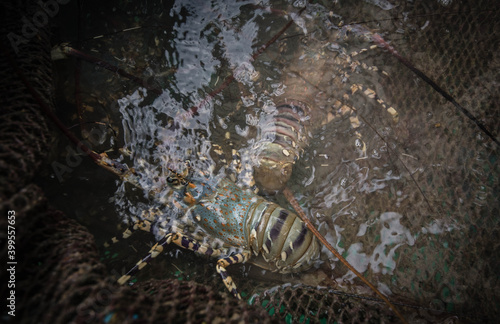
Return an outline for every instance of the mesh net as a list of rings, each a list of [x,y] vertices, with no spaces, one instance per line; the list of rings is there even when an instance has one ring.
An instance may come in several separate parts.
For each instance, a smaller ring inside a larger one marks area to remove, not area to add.
[[[12,61],[7,60],[7,47],[2,44],[2,89],[1,148],[1,191],[0,209],[3,216],[0,221],[2,262],[5,266],[7,259],[7,211],[15,211],[15,256],[18,263],[15,267],[15,317],[8,315],[9,308],[2,308],[2,320],[6,322],[25,323],[83,323],[188,322],[194,323],[209,322],[217,323],[272,322],[263,309],[249,305],[208,286],[190,281],[181,281],[174,279],[144,281],[133,288],[118,286],[100,259],[93,237],[86,228],[68,218],[61,212],[49,208],[43,192],[38,186],[32,183],[34,176],[46,156],[49,139],[47,127],[37,102],[27,94],[19,75],[12,68]],[[50,43],[45,28],[40,28],[37,33],[26,45],[20,44],[18,56],[12,51],[8,54],[47,104],[52,102],[51,81]],[[39,12],[39,7],[16,2],[15,4],[2,4],[2,38],[10,32],[20,30],[23,16]],[[2,276],[2,296],[12,297],[6,278]]]
[[[15,74],[4,72],[1,82],[1,87],[3,94],[1,99],[2,111],[0,146],[1,166],[1,189],[0,198],[4,200],[28,184],[33,177],[37,168],[43,161],[43,152],[47,150],[48,144],[48,130],[46,124],[36,122],[43,119],[40,109],[34,99],[25,96],[25,90],[19,87],[19,79]],[[23,46],[27,50],[9,54],[16,57],[20,68],[25,69],[28,78],[41,89],[39,94],[47,101],[51,100],[51,90],[47,86],[51,81],[51,64],[48,54],[50,50],[49,40],[46,34],[39,34],[41,39],[37,38]],[[17,21],[9,17],[9,10],[5,9],[2,13],[2,26],[3,48],[10,45],[7,41],[7,34],[18,27]],[[2,54],[2,71],[13,71],[9,67],[9,63],[6,59],[4,51]],[[30,51],[43,53],[44,55],[37,56],[29,55]],[[38,71],[32,69],[38,65],[41,67]],[[16,18],[20,18],[20,13],[17,13]]]
[[[325,95],[313,99],[327,123],[311,128],[313,139],[296,164],[289,185],[330,242],[372,282],[389,295],[410,322],[494,322],[500,311],[497,294],[499,265],[498,226],[499,205],[498,148],[480,129],[433,89],[380,47],[352,57],[356,61],[380,68],[378,72],[362,69],[352,72],[352,64],[321,56],[329,44],[339,45],[332,50],[339,58],[342,48],[351,53],[374,44],[352,31],[346,41],[332,40],[329,26],[361,24],[374,31],[472,113],[492,133],[498,137],[498,48],[499,12],[494,1],[463,1],[358,1],[310,4],[302,26],[300,19],[253,64],[261,80],[249,86],[242,81],[230,84],[215,100],[214,108],[221,127],[211,126],[212,141],[223,145],[225,129],[221,120],[244,129],[247,118],[259,104],[235,110],[242,105],[240,98],[274,91],[271,85],[298,70],[311,83]],[[214,261],[172,248],[139,274],[134,287],[116,286],[117,270],[128,268],[147,252],[153,238],[144,232],[101,252],[95,247],[114,235],[122,219],[108,200],[116,189],[114,178],[84,160],[66,173],[49,171],[38,181],[43,191],[32,182],[49,148],[48,130],[36,101],[28,95],[8,60],[3,59],[1,85],[7,95],[2,96],[2,122],[0,153],[2,214],[16,210],[16,251],[20,261],[16,269],[16,321],[54,323],[79,322],[271,322],[359,322],[372,323],[397,321],[393,313],[324,251],[322,265],[302,275],[263,274],[256,266],[232,266],[229,271],[249,302],[239,302],[227,294],[215,270]],[[109,35],[82,43],[81,49],[94,52],[157,87],[168,90],[177,101],[192,104],[188,95],[177,87],[190,87],[175,76],[175,47],[162,35],[191,15],[165,19],[163,6],[120,2],[87,8],[87,35]],[[80,134],[86,139],[97,128],[100,135],[93,148],[100,151],[123,145],[125,135],[116,101],[125,97],[138,86],[104,69],[82,65],[77,86],[72,77],[79,64],[71,60],[57,63],[56,87],[66,89],[57,93],[59,116],[69,125],[78,123],[73,106],[79,99],[85,108],[84,120],[91,121]],[[11,55],[46,102],[52,102],[52,64],[49,59],[50,41],[45,27]],[[22,30],[23,16],[31,18],[41,7],[3,4],[2,35]],[[275,24],[259,15],[255,21],[272,26],[259,38],[258,46],[289,20],[277,10],[299,11],[286,3],[273,5]],[[222,19],[206,25],[207,38],[220,36],[227,25],[239,31],[251,14],[245,11],[239,19]],[[352,85],[358,83],[375,91],[380,98],[397,110],[399,121],[360,92],[352,93]],[[228,57],[203,89],[201,98],[214,89],[232,69]],[[67,143],[59,139],[59,150],[51,153],[56,162],[68,165]],[[357,110],[329,121],[327,113],[338,114],[333,98]],[[129,202],[145,208],[150,202],[128,191]],[[111,34],[136,24],[150,27],[131,32]],[[301,67],[300,53],[304,48],[312,63]],[[45,197],[73,218],[47,207]],[[236,147],[246,147],[245,138],[235,136]],[[349,71],[346,83],[332,77]],[[303,37],[303,27],[314,32],[314,37]],[[215,46],[212,55],[224,57],[221,49]],[[65,41],[64,27],[54,32]],[[2,236],[2,259],[6,253],[6,240]],[[82,99],[75,98],[73,89],[79,87]],[[353,127],[352,118],[358,116],[361,126]],[[68,26],[62,15],[58,15],[60,26]],[[279,196],[274,198],[284,207],[287,203]],[[108,31],[102,26],[112,17]],[[367,147],[359,151],[357,139]]]

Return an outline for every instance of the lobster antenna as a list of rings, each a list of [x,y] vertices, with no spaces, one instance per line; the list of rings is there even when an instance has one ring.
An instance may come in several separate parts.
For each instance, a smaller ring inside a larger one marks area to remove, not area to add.
[[[234,73],[232,73],[226,77],[220,86],[211,92],[205,97],[201,103],[197,105],[190,108],[187,113],[192,116],[196,114],[200,107],[201,107],[208,101],[214,97],[221,92],[230,85],[235,78]],[[291,18],[286,25],[270,39],[264,44],[259,47],[252,55],[250,59],[250,63],[254,61],[288,29],[295,21]],[[306,8],[305,6],[296,13],[299,17]]]
[[[377,33],[367,33],[371,34],[371,38],[380,45],[387,50],[403,64],[413,72],[419,77],[433,88],[443,97],[457,108],[457,110],[463,114],[477,125],[481,130],[485,134],[495,143],[500,146],[500,142],[495,137],[470,111],[463,107],[447,92],[438,85],[436,83],[420,70],[414,66],[411,62],[402,56]]]
[[[365,24],[372,23],[379,23],[385,21],[394,21],[410,19],[421,18],[426,18],[440,16],[445,16],[458,15],[462,13],[462,11],[459,10],[455,11],[451,11],[439,13],[433,13],[431,14],[429,13],[404,16],[393,17],[384,19],[354,21],[344,24],[344,26],[353,25]],[[491,12],[491,9],[479,9],[477,10],[470,10],[471,13],[479,14],[485,12]]]
[[[150,84],[145,80],[142,79],[137,76],[133,75],[113,64],[84,52],[83,52],[72,47],[66,43],[62,43],[52,50],[52,55],[56,58],[65,57],[69,56],[84,60],[91,63],[108,70],[112,72],[120,75],[133,81],[137,84],[153,92],[158,95],[163,94],[161,89]]]
[[[402,323],[408,323],[399,311],[394,304],[392,304],[388,298],[384,295],[360,273],[324,238],[315,227],[308,218],[297,202],[292,192],[286,186],[283,190],[283,193],[292,206],[298,214],[307,227],[329,251],[333,253],[339,260],[371,289],[393,310]]]

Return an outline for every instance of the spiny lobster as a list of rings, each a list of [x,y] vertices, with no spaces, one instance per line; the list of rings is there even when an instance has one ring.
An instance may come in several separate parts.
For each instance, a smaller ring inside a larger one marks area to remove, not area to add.
[[[216,269],[228,290],[237,298],[242,299],[232,279],[227,273],[226,269],[229,265],[249,261],[263,268],[282,273],[298,272],[310,268],[318,258],[321,245],[297,215],[255,194],[249,190],[244,190],[229,180],[224,178],[218,181],[211,180],[202,174],[198,176],[180,174],[169,168],[170,173],[166,178],[166,183],[172,190],[170,195],[174,202],[181,205],[188,220],[196,222],[204,231],[206,242],[202,243],[185,231],[175,230],[170,226],[165,232],[163,238],[152,247],[148,256],[140,261],[117,282],[125,284],[138,270],[142,268],[153,258],[160,254],[166,245],[173,243],[183,248],[202,254],[218,258]],[[103,156],[100,164],[133,184],[137,184],[136,178],[141,177],[139,173]],[[222,240],[223,248],[213,248],[215,240]],[[138,223],[132,227],[150,230],[150,226],[142,226]],[[229,255],[228,248],[234,248],[237,252]]]
[[[189,181],[188,183],[186,188],[190,187],[189,186]],[[187,190],[188,189],[185,189],[185,193]],[[171,177],[172,180],[174,177]],[[287,150],[287,152],[288,152],[288,151]],[[285,153],[285,155],[286,155],[286,154]]]

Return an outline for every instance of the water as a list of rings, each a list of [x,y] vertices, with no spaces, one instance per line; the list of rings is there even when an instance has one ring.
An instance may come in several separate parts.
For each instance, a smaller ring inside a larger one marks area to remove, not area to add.
[[[402,54],[412,58],[415,64],[476,115],[495,116],[496,101],[491,96],[494,77],[481,55],[498,64],[498,58],[482,48],[466,45],[452,28],[443,36],[440,21],[421,14],[422,7],[403,1],[396,7],[386,1],[346,4],[312,5],[300,17],[287,13],[298,12],[300,4],[277,3],[256,8],[251,1],[219,3],[176,1],[171,8],[125,4],[118,1],[105,9],[89,6],[87,37],[104,33],[105,37],[83,41],[82,49],[111,61],[161,89],[160,95],[85,63],[81,72],[84,101],[88,107],[85,118],[109,125],[92,124],[86,129],[98,129],[106,138],[96,149],[115,149],[108,155],[122,160],[146,175],[143,185],[150,189],[163,189],[167,167],[182,169],[186,159],[197,169],[208,170],[213,178],[227,176],[226,163],[211,151],[217,143],[230,158],[231,154],[226,132],[242,155],[242,161],[251,166],[256,163],[253,149],[262,124],[271,115],[275,100],[290,89],[290,74],[299,73],[316,85],[313,95],[312,126],[308,127],[308,142],[295,166],[288,186],[329,242],[372,282],[394,298],[404,297],[419,305],[461,312],[475,312],[474,307],[495,294],[487,290],[497,286],[498,254],[495,241],[498,225],[498,148],[433,90],[381,49],[375,48],[347,60],[344,54],[359,51],[374,44],[354,33],[345,34],[335,26],[341,23],[364,21],[369,28],[375,28]],[[62,186],[52,179],[53,197],[64,191],[63,199],[54,198],[54,204],[89,227],[99,243],[114,235],[116,225],[139,219],[143,209],[159,204],[141,190],[124,185],[87,161],[65,177]],[[242,283],[245,293],[251,294],[284,282],[299,282],[315,286],[334,281],[345,290],[357,282],[353,275],[323,248],[321,264],[304,277],[279,276],[268,282],[261,271],[247,264],[232,274],[237,284],[250,274],[259,285],[257,291]],[[172,249],[162,262],[173,263],[196,278],[195,264],[206,259],[190,256],[189,252]],[[295,22],[282,38],[253,60],[251,56],[291,19]],[[436,35],[445,37],[445,41],[467,50],[463,57],[444,52]],[[137,253],[122,263],[110,260],[110,267],[126,268],[144,255]],[[154,238],[139,234],[140,239],[131,242],[145,251]],[[454,3],[435,2],[432,7],[445,15]],[[236,79],[219,93],[212,95],[232,73]],[[362,93],[368,89],[373,89],[386,106]],[[278,195],[268,198],[288,207],[285,198]],[[147,277],[161,278],[165,273],[150,270]],[[138,25],[144,28],[126,32],[118,31]],[[494,133],[499,131],[494,121],[487,125]],[[70,104],[73,100],[71,92],[62,95]],[[193,117],[189,112],[194,107],[198,111]],[[476,88],[479,81],[486,91]],[[352,91],[357,84],[364,88]],[[389,111],[392,106],[399,117]],[[414,17],[397,20],[393,17]]]

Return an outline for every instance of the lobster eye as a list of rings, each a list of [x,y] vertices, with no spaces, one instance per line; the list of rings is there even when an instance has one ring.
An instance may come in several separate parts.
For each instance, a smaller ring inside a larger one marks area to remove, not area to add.
[[[166,181],[169,183],[176,183],[176,179],[175,179],[171,177],[167,177]]]

